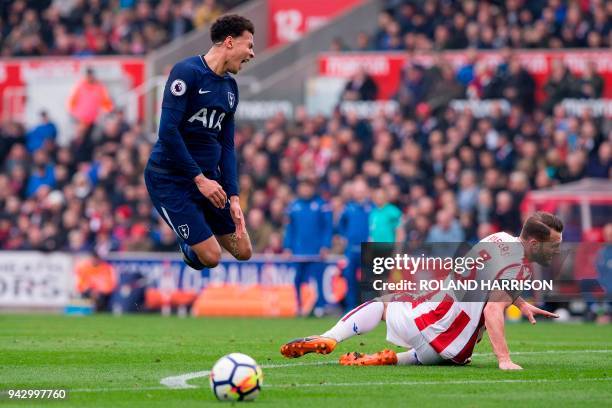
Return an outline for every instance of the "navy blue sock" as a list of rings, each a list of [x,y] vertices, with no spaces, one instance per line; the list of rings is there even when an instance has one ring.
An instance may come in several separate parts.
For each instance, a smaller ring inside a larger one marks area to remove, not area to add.
[[[199,260],[199,259],[197,255],[187,243],[181,241],[180,245],[182,250],[185,255],[190,261],[196,265],[200,265],[202,268],[206,266]]]

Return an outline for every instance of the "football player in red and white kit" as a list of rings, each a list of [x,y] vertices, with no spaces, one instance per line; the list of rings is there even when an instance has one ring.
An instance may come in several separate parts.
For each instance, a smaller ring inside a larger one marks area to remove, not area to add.
[[[383,320],[387,327],[387,340],[399,346],[406,347],[409,351],[398,353],[388,349],[374,354],[346,353],[340,359],[340,365],[416,365],[455,364],[462,365],[470,362],[473,350],[486,328],[501,370],[518,370],[522,368],[511,360],[504,332],[504,311],[512,304],[516,305],[531,323],[535,324],[535,315],[555,318],[559,316],[529,304],[514,291],[487,291],[481,299],[466,301],[454,292],[431,292],[426,296],[411,302],[386,302],[373,300],[362,304],[348,313],[333,327],[323,334],[290,341],[281,347],[281,352],[285,357],[294,358],[313,352],[327,354],[333,351],[337,343],[372,330]],[[487,270],[500,280],[524,280],[532,277],[531,262],[549,266],[553,258],[559,253],[563,223],[551,213],[537,212],[526,220],[519,237],[515,237],[503,232],[490,235],[474,246],[466,256],[481,256],[487,265]]]

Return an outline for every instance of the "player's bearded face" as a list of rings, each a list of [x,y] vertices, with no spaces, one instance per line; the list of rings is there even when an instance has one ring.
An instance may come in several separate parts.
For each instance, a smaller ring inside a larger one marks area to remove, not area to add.
[[[253,46],[254,46],[253,39],[253,34],[245,30],[241,36],[233,38],[231,43],[229,63],[228,66],[228,71],[234,74],[238,73],[242,68],[243,65],[255,57]]]
[[[561,234],[553,230],[550,237],[548,241],[543,242],[535,241],[532,244],[532,249],[534,253],[533,260],[540,264],[544,266],[549,266],[552,262],[555,257],[560,254]]]

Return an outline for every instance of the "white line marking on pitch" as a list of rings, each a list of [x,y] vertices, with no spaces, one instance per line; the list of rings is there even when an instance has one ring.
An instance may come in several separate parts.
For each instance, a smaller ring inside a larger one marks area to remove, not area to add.
[[[173,389],[198,388],[193,385],[187,384],[187,381],[196,378],[209,376],[210,370],[203,370],[205,371],[194,372],[181,375],[163,378],[160,382],[161,384]],[[327,361],[329,362],[304,362],[292,364],[270,364],[261,366],[263,369],[291,367],[296,366],[307,366],[326,365],[337,364],[334,362]]]
[[[197,378],[209,376],[210,370],[204,370],[206,371],[193,372],[180,375],[163,378],[160,382],[161,384],[173,389],[197,388],[197,386],[188,384],[187,381]],[[579,353],[608,353],[612,352],[612,349],[607,349],[603,350],[563,350],[555,351],[551,350],[545,351],[535,351],[517,352],[511,354],[515,355],[549,354],[562,354],[578,352]],[[329,362],[308,362],[289,364],[278,364],[262,365],[262,368],[266,369],[271,368],[279,368],[299,366],[306,366],[327,365],[338,364],[334,361]],[[486,356],[493,356],[489,353],[474,353],[473,356],[479,357]]]
[[[302,383],[296,384],[266,384],[265,388],[285,388],[297,386],[302,387],[331,386],[402,385],[431,385],[454,384],[461,385],[499,383],[525,383],[536,382],[540,383],[580,381],[611,381],[612,377],[597,378],[559,379],[523,380],[519,379],[497,380],[477,380],[455,381],[432,381],[380,382],[376,383],[372,382],[362,383],[318,383],[306,384]],[[210,370],[205,370],[176,376],[166,377],[160,381],[161,386],[138,387],[94,388],[67,390],[70,392],[82,392],[86,393],[95,392],[126,391],[141,391],[171,389],[176,390],[183,389],[200,388],[197,386],[186,383],[192,379],[208,376]],[[601,350],[558,350],[517,352],[511,354],[518,355],[556,354],[579,353],[612,353],[612,349],[605,349]],[[313,362],[302,362],[286,364],[275,364],[261,365],[265,369],[284,368],[302,366],[335,365],[338,363],[335,361]],[[493,355],[488,353],[475,353],[472,355],[480,357]]]
[[[612,377],[596,377],[598,378],[550,379],[535,379],[531,380],[523,379],[511,379],[489,380],[471,380],[429,381],[399,381],[358,383],[360,382],[346,383],[317,383],[305,384],[301,383],[297,384],[280,384],[264,385],[264,387],[279,388],[302,387],[333,386],[349,387],[360,386],[374,386],[397,385],[457,385],[487,384],[504,383],[547,383],[570,382],[599,381],[611,381]]]
[[[592,378],[578,378],[556,379],[510,379],[488,380],[465,380],[435,381],[400,381],[378,382],[358,382],[336,383],[332,382],[312,383],[274,384],[265,384],[263,388],[282,388],[305,387],[333,387],[337,386],[342,387],[369,386],[404,385],[430,385],[434,386],[439,385],[469,385],[490,384],[505,383],[512,384],[516,383],[520,384],[525,383],[551,383],[574,382],[601,382],[612,381],[612,377],[596,377]],[[91,392],[134,391],[163,390],[168,390],[168,387],[156,386],[151,387],[127,388],[126,387],[116,388],[78,389],[68,390],[68,393],[74,392],[93,393]],[[172,390],[180,390],[185,388],[172,388]],[[193,385],[186,388],[198,388]]]

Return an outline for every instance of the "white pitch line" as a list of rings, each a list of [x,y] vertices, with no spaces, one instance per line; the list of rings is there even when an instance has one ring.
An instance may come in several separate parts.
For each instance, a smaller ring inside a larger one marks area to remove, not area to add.
[[[195,378],[205,377],[209,375],[210,370],[204,370],[206,371],[193,372],[180,375],[163,378],[160,383],[171,389],[176,389],[197,388],[197,387],[186,382]],[[612,349],[605,349],[601,350],[557,350],[516,352],[510,354],[514,355],[526,355],[549,354],[586,353],[611,353]],[[276,364],[262,365],[263,369],[302,366],[331,365],[337,364],[336,360],[327,362],[305,362],[290,364]],[[472,355],[476,357],[493,356],[490,353],[475,353]]]
[[[406,385],[414,385],[418,386],[423,385],[471,385],[484,384],[507,383],[548,383],[571,382],[602,381],[611,381],[612,377],[597,377],[593,378],[579,378],[557,379],[511,379],[489,380],[470,380],[430,381],[400,381],[378,382],[370,382],[362,383],[358,382],[344,383],[338,383],[328,382],[318,383],[280,384],[264,385],[264,387],[277,388],[306,387],[333,386],[345,387],[366,386]]]
[[[604,377],[602,378],[560,379],[524,380],[488,380],[454,381],[438,381],[424,382],[420,381],[394,382],[341,383],[283,384],[266,384],[265,388],[286,388],[298,386],[303,387],[330,386],[358,386],[375,385],[379,386],[386,385],[419,385],[468,384],[509,383],[550,382],[583,381],[607,381],[612,380],[612,377]],[[98,392],[127,391],[141,391],[170,389],[175,390],[196,388],[200,387],[186,383],[192,379],[208,376],[209,370],[193,372],[177,376],[166,377],[160,381],[161,386],[138,387],[94,388],[76,389],[68,390],[68,392],[81,392],[85,393]],[[537,351],[515,352],[511,355],[563,354],[572,353],[612,353],[612,349],[602,349],[600,350],[559,350]],[[336,365],[337,361],[316,362],[299,362],[291,364],[274,364],[262,365],[263,369],[285,368],[302,366]],[[489,353],[474,353],[473,356],[480,357],[493,355]]]
[[[541,383],[585,382],[603,382],[612,381],[612,377],[596,377],[592,378],[578,378],[556,379],[509,379],[487,380],[460,380],[438,381],[399,381],[377,382],[354,382],[336,383],[332,382],[308,383],[278,384],[264,384],[264,388],[291,388],[314,387],[350,387],[379,386],[398,385],[425,386],[429,385],[433,386],[442,385],[470,385],[493,384],[503,383],[504,384]],[[76,392],[86,393],[101,392],[124,391],[168,390],[168,387],[156,386],[151,387],[131,388],[122,387],[112,388],[79,389],[67,390],[68,393]],[[173,390],[187,389],[185,388],[174,388]],[[187,388],[199,388],[191,386]]]
[[[205,370],[203,371],[193,372],[180,375],[163,378],[160,382],[161,384],[173,389],[196,388],[196,386],[188,384],[187,381],[196,378],[209,376],[210,370]],[[325,362],[303,362],[291,364],[274,364],[262,365],[261,367],[265,369],[290,367],[299,366],[306,366],[327,365],[336,364],[335,360]]]

